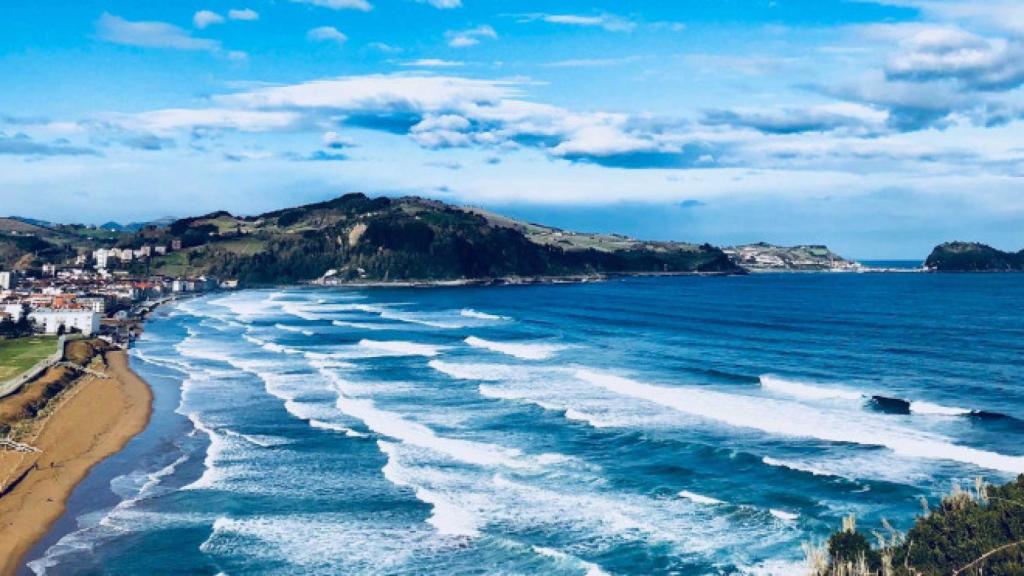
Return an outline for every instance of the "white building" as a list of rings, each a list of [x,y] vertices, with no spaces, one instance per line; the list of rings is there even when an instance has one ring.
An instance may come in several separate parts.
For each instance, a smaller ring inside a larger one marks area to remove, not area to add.
[[[108,260],[110,256],[110,251],[101,248],[93,252],[93,257],[96,263],[96,269],[106,269],[108,266]]]
[[[91,309],[76,308],[72,309],[37,308],[30,313],[29,318],[35,322],[45,334],[57,334],[62,325],[65,332],[71,332],[74,328],[87,337],[99,332],[100,324],[100,315]]]
[[[16,279],[14,273],[9,271],[0,271],[0,289],[8,290],[14,287],[16,283]]]
[[[20,320],[22,311],[22,305],[19,303],[12,304],[6,304],[0,305],[0,313],[5,313],[11,317],[12,321],[17,322]]]
[[[105,298],[101,297],[78,297],[75,301],[80,305],[85,307],[101,315],[105,313]]]

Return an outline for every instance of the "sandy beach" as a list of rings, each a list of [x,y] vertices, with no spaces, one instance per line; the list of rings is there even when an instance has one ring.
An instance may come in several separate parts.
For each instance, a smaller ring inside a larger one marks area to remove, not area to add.
[[[66,501],[73,489],[97,463],[122,449],[128,441],[145,428],[151,411],[152,393],[147,384],[129,368],[127,354],[119,349],[104,353],[106,378],[84,374],[55,399],[54,410],[44,418],[39,418],[30,435],[21,440],[39,449],[39,453],[0,452],[0,472],[6,484],[5,492],[0,498],[0,574],[13,575],[25,560],[23,556],[49,529],[65,510]],[[64,368],[51,368],[53,378]],[[94,362],[91,366],[103,368],[102,362]]]

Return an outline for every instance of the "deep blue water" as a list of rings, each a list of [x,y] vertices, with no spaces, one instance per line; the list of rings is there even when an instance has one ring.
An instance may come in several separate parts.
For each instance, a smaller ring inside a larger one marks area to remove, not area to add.
[[[124,452],[99,466],[75,492],[64,520],[31,555],[33,571],[51,574],[772,574],[799,574],[801,542],[822,539],[853,511],[861,527],[876,528],[884,517],[901,529],[911,525],[922,495],[934,503],[952,484],[980,475],[995,483],[1024,471],[1024,275],[846,274],[764,274],[744,277],[628,279],[588,284],[492,288],[244,291],[187,301],[159,310],[133,354],[133,366],[154,386],[157,401],[152,424]],[[875,394],[902,401],[903,413],[879,411],[869,400]]]

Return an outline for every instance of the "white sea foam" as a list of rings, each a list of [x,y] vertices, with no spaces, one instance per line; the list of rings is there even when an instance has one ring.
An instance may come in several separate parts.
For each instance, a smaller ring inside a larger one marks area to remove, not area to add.
[[[294,348],[282,345],[255,337],[245,333],[242,338],[270,352],[284,354],[302,354],[302,351]]]
[[[314,336],[316,332],[301,327],[288,325],[279,323],[275,323],[275,327],[284,331],[296,333],[300,333],[306,336]]]
[[[478,388],[479,393],[485,397],[503,400],[517,401],[535,405],[545,410],[562,413],[565,418],[572,421],[582,421],[595,428],[605,428],[616,427],[618,423],[604,419],[589,413],[584,412],[575,408],[565,408],[557,404],[534,398],[529,391],[524,391],[482,384]]]
[[[332,405],[310,402],[304,402],[288,399],[285,402],[285,410],[298,419],[306,421],[310,427],[342,433],[349,437],[358,438],[368,437],[368,434],[358,432],[342,424],[335,422],[334,419],[338,416],[337,409]]]
[[[772,516],[776,518],[785,522],[791,522],[795,521],[799,518],[799,514],[776,509],[770,509],[769,511]]]
[[[416,482],[411,476],[408,470],[399,463],[399,446],[393,443],[378,440],[378,448],[389,458],[382,470],[385,477],[395,485],[413,488],[417,499],[423,502],[430,504],[433,508],[431,516],[428,521],[439,533],[452,536],[475,537],[479,536],[481,520],[466,510],[460,507],[440,493],[420,486]]]
[[[575,556],[550,548],[538,546],[531,547],[537,554],[557,560],[574,564],[585,570],[585,576],[607,576],[607,573],[597,564],[583,560]]]
[[[460,314],[462,317],[492,321],[504,321],[512,319],[505,316],[496,315],[483,312],[468,308],[460,310]]]
[[[737,427],[752,429],[776,435],[812,438],[829,441],[886,447],[899,455],[927,459],[953,460],[995,470],[1016,473],[1024,473],[1024,457],[999,454],[952,443],[948,439],[890,423],[882,416],[863,414],[854,419],[844,412],[837,412],[826,407],[813,407],[798,403],[719,392],[693,387],[656,386],[608,374],[587,370],[578,370],[575,375],[582,380],[618,394],[669,407],[677,411]]]
[[[154,472],[144,473],[139,476],[143,481],[137,485],[134,494],[122,496],[122,500],[113,507],[94,515],[96,521],[86,521],[82,516],[78,520],[78,528],[62,537],[45,551],[42,557],[26,563],[35,575],[45,574],[49,568],[58,566],[64,556],[78,552],[87,552],[93,549],[96,543],[110,537],[124,534],[127,526],[137,529],[152,524],[138,522],[140,515],[132,513],[132,509],[137,503],[155,495],[163,479],[173,474],[181,464],[189,460],[188,454],[182,454],[173,462]],[[168,515],[153,515],[140,516],[151,519],[163,516],[163,524],[176,519]],[[114,485],[120,477],[111,480],[111,489],[116,491]]]
[[[130,348],[130,354],[135,357],[144,362],[165,368],[188,374],[193,370],[192,366],[176,357],[169,358],[165,357],[158,357],[142,351],[138,347]]]
[[[310,352],[305,352],[304,357],[315,365],[336,368],[353,368],[355,365],[345,360],[352,359],[353,355],[349,353],[332,353]]]
[[[621,426],[622,423],[598,417],[592,414],[571,408],[564,409],[564,416],[567,420],[583,422],[595,428],[612,428]]]
[[[276,566],[275,574],[353,574],[410,573],[405,563],[413,556],[431,551],[437,548],[436,536],[425,527],[404,524],[392,525],[383,521],[365,520],[348,515],[321,512],[314,514],[276,515],[239,518],[219,517],[212,521],[211,535],[200,546],[201,552],[213,557],[243,557],[254,565],[269,562]]]
[[[204,424],[197,413],[193,412],[187,415],[196,430],[200,431],[208,437],[209,443],[204,460],[204,470],[200,478],[188,485],[184,486],[182,490],[205,489],[214,487],[223,477],[223,473],[217,466],[217,461],[225,448],[225,442],[222,436]]]
[[[381,304],[345,303],[339,304],[330,304],[318,306],[317,310],[325,312],[360,312],[370,314],[375,314],[379,315],[385,311],[391,304]]]
[[[867,396],[855,391],[840,388],[787,380],[769,375],[764,375],[759,378],[762,388],[776,394],[788,396],[804,400],[842,400],[859,401],[864,400]],[[970,414],[972,410],[955,407],[950,407],[924,401],[911,401],[910,406],[910,412],[918,414],[948,416],[960,416]]]
[[[741,573],[747,576],[792,576],[798,574],[804,574],[808,571],[806,561],[774,559],[772,560],[767,560],[756,565],[741,568]]]
[[[679,497],[686,499],[698,504],[707,505],[717,505],[726,504],[721,500],[685,490],[683,490],[678,493]]]
[[[307,321],[317,321],[323,318],[319,315],[314,313],[309,307],[297,303],[285,302],[281,304],[281,310],[288,314]]]
[[[466,380],[499,381],[515,377],[518,367],[500,364],[478,364],[454,363],[437,360],[432,360],[427,363],[431,368],[456,379]]]
[[[465,343],[473,347],[485,349],[527,360],[543,360],[549,358],[566,347],[557,344],[543,343],[497,342],[471,336],[464,339]]]
[[[859,392],[788,380],[769,375],[764,375],[759,378],[762,388],[777,394],[789,396],[805,400],[824,400],[837,399],[858,401],[865,397]]]
[[[798,458],[790,457],[784,459],[771,457],[762,458],[763,463],[770,466],[787,469],[820,477],[838,478],[857,483],[864,479],[879,480],[899,484],[911,484],[926,485],[933,482],[940,468],[946,465],[957,466],[940,460],[926,461],[902,458],[891,451],[866,451],[842,450],[836,452],[830,451],[824,454],[810,455]]]
[[[382,352],[389,355],[404,356],[422,356],[431,357],[436,356],[441,353],[443,347],[433,345],[401,341],[382,341],[363,339],[357,344],[361,347],[376,352]]]
[[[371,400],[346,398],[343,394],[339,394],[336,406],[344,413],[360,420],[369,428],[375,432],[401,441],[407,444],[430,450],[447,456],[461,462],[482,466],[500,466],[520,468],[528,464],[522,460],[522,454],[519,450],[486,443],[438,436],[433,430],[422,424],[411,421],[397,413],[380,409]]]
[[[230,354],[211,345],[207,342],[201,341],[196,335],[191,335],[176,345],[175,349],[184,356],[191,358],[230,364],[233,358]]]
[[[782,460],[765,456],[761,459],[763,463],[770,466],[786,468],[796,471],[809,473],[815,476],[833,476],[835,475],[820,468],[801,462]]]
[[[277,308],[277,303],[271,298],[255,298],[256,293],[243,292],[207,301],[209,304],[229,309],[233,314],[236,320],[247,323],[252,320],[260,317]],[[209,314],[203,314],[202,315],[209,316]]]
[[[309,421],[310,426],[314,428],[328,430],[341,433],[349,437],[358,438],[365,438],[369,437],[369,434],[362,433],[342,425],[321,420],[311,419]]]
[[[970,414],[972,410],[954,407],[949,407],[924,401],[914,401],[910,402],[910,413],[931,415],[950,416],[960,416]]]
[[[491,480],[492,488],[481,493],[464,495],[470,503],[463,506],[484,511],[489,518],[519,526],[549,525],[569,525],[578,530],[585,530],[599,538],[613,537],[619,539],[640,541],[648,545],[652,542],[672,543],[681,553],[716,553],[739,540],[753,541],[761,545],[768,545],[784,536],[765,523],[736,523],[709,506],[695,506],[682,499],[675,501],[621,493],[608,494],[583,486],[537,486],[495,474]]]
[[[344,328],[352,328],[366,330],[387,330],[393,328],[385,324],[379,324],[363,322],[358,322],[343,320],[337,320],[332,320],[332,325]]]
[[[223,428],[220,430],[229,436],[242,439],[251,444],[260,447],[269,448],[286,445],[291,442],[289,439],[270,435],[248,434],[241,433],[228,428]]]

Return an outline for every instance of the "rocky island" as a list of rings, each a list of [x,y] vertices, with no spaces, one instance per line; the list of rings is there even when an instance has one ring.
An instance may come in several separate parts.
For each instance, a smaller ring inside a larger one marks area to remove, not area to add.
[[[931,271],[944,272],[1001,272],[1024,271],[1024,250],[1017,252],[1005,252],[984,244],[973,242],[948,242],[935,247],[925,262],[925,268]]]

